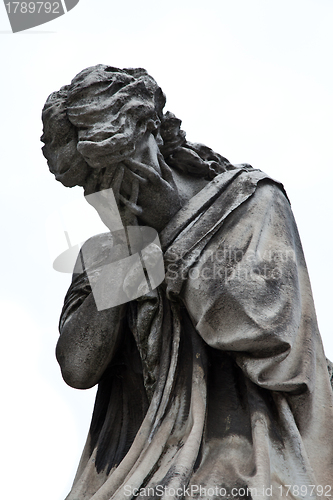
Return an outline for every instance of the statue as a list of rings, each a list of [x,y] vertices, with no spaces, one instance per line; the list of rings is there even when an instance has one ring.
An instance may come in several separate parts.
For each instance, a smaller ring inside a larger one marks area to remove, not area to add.
[[[158,231],[164,254],[165,281],[130,302],[99,310],[96,306],[88,273],[97,278],[103,273],[103,261],[117,261],[117,240],[107,233],[94,237],[84,245],[90,250],[82,268],[74,269],[72,283],[66,296],[60,322],[60,335],[56,352],[65,382],[80,390],[99,384],[88,438],[68,500],[117,500],[136,497],[159,498],[313,499],[333,496],[333,399],[328,370],[317,325],[310,284],[299,237],[284,186],[249,165],[235,165],[206,146],[187,142],[180,120],[167,111],[164,115],[165,95],[144,69],[119,69],[98,64],[79,73],[69,85],[50,95],[43,110],[43,152],[53,175],[66,186],[82,185],[86,196],[112,188],[124,227],[149,226]],[[107,205],[96,207],[107,226],[110,219]]]

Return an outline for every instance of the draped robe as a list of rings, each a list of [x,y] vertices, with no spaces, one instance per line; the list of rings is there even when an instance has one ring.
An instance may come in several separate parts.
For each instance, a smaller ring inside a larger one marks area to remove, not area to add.
[[[300,241],[290,205],[282,186],[259,171],[248,168],[239,168],[219,175],[185,205],[161,233],[166,271],[165,281],[157,289],[127,305],[118,350],[100,381],[89,435],[68,500],[118,500],[142,495],[146,498],[197,498],[310,499],[333,495],[333,399],[327,367],[316,319],[310,284]],[[91,292],[87,275],[74,275],[65,303],[60,324],[67,320]]]

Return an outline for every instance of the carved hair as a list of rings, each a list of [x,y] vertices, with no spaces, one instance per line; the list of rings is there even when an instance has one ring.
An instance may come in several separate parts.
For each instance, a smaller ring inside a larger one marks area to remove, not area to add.
[[[234,168],[227,160],[204,145],[186,142],[185,132],[180,129],[181,121],[169,112],[163,115],[163,108],[165,104],[165,96],[153,78],[143,69],[120,69],[102,65],[98,65],[84,70],[75,77],[70,84],[51,94],[46,101],[42,114],[44,132],[41,139],[45,144],[43,152],[48,161],[51,172],[55,174],[57,180],[70,187],[77,185],[86,186],[91,176],[96,176],[96,169],[100,173],[111,165],[118,164],[133,153],[137,141],[149,130],[156,136],[160,134],[164,143],[160,148],[166,162],[171,166],[193,175],[210,179],[226,169]]]

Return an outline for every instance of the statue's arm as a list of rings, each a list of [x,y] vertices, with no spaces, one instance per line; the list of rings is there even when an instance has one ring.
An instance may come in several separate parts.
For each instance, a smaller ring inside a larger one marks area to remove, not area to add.
[[[56,349],[56,356],[61,368],[63,377],[67,384],[77,389],[87,389],[97,384],[112,359],[118,344],[124,312],[126,306],[122,305],[98,311],[86,272],[78,272],[73,274],[73,280],[65,299],[59,326],[60,336]],[[102,272],[102,268],[96,268],[96,273]]]
[[[112,359],[116,348],[121,326],[123,307],[119,306],[101,311],[97,310],[94,299],[91,293],[81,305],[68,319],[60,330],[60,337],[57,344],[56,351],[56,356],[61,368],[62,375],[67,384],[75,388],[82,389],[86,389],[92,387],[98,383],[105,370]]]
[[[252,381],[266,389],[287,392],[303,390],[312,383],[313,370],[316,363],[326,363],[322,350],[315,314],[309,279],[295,222],[289,204],[284,195],[276,185],[269,183],[261,183],[255,194],[232,213],[210,243],[206,253],[207,257],[198,260],[193,279],[188,279],[183,290],[184,301],[199,334],[212,347],[233,353],[237,363]]]

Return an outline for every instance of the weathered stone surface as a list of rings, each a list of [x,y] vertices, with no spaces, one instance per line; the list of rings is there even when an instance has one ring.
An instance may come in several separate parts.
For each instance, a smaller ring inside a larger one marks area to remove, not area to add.
[[[330,380],[332,388],[333,390],[333,363],[329,360],[327,360],[327,364]]]
[[[318,330],[308,274],[294,218],[283,186],[249,165],[234,165],[204,145],[187,142],[180,120],[170,113],[163,113],[165,98],[157,83],[142,69],[119,69],[100,65],[82,71],[71,83],[49,97],[43,110],[45,154],[52,174],[66,186],[82,185],[86,195],[112,187],[124,226],[147,225],[159,231],[164,255],[166,274],[163,284],[129,303],[101,311],[97,310],[88,276],[98,280],[103,274],[103,265],[117,256],[117,235],[96,236],[85,248],[91,249],[84,273],[77,267],[61,316],[57,356],[65,381],[74,387],[83,388],[99,385],[89,436],[68,500],[98,500],[133,498],[138,494],[150,498],[318,498],[323,494],[333,494],[333,431],[332,364],[326,360]],[[121,286],[137,283],[133,267]],[[107,221],[107,206],[97,206],[101,218]]]

